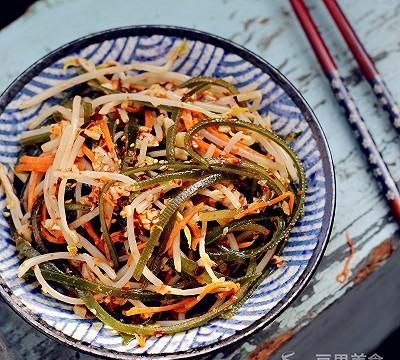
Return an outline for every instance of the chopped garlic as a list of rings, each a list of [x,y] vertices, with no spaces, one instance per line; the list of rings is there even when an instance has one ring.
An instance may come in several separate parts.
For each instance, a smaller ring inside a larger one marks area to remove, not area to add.
[[[188,159],[188,153],[184,150],[180,148],[175,148],[175,158],[181,160],[183,160],[184,161]]]
[[[98,141],[101,137],[101,133],[96,131],[95,130],[96,127],[92,127],[91,129],[86,129],[83,131],[85,135],[86,135],[92,139]]]
[[[182,148],[186,147],[185,146],[184,140],[186,133],[187,132],[178,132],[176,136],[175,143],[176,146]]]

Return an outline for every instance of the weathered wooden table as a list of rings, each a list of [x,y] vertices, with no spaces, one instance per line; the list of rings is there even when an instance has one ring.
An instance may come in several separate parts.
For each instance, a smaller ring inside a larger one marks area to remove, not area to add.
[[[280,359],[283,351],[295,351],[294,359],[315,359],[317,354],[345,354],[352,360],[351,354],[371,351],[391,330],[400,325],[400,313],[396,305],[400,292],[398,253],[383,266],[379,265],[396,250],[396,234],[397,228],[385,204],[334,99],[287,0],[247,0],[185,0],[108,1],[102,0],[47,0],[38,2],[23,16],[0,32],[1,74],[0,89],[4,89],[18,74],[43,55],[61,45],[83,35],[108,28],[137,24],[168,24],[192,27],[214,33],[242,44],[262,56],[279,69],[300,89],[316,113],[328,138],[336,167],[337,185],[337,208],[335,224],[326,254],[313,279],[293,305],[268,327],[237,348],[231,348],[224,354],[217,355],[215,359]],[[342,0],[340,2],[397,99],[400,99],[400,43],[399,39],[400,5],[399,0]],[[317,0],[308,0],[309,4],[327,41],[349,83],[352,92],[395,178],[400,180],[400,167],[398,161],[399,139],[357,70],[356,65],[322,3]],[[93,359],[56,343],[36,331],[22,320],[0,301],[0,359],[32,360],[45,359]],[[351,265],[351,277],[344,286],[334,279],[342,269],[348,250],[344,235],[347,230],[353,238],[356,246],[356,253]]]

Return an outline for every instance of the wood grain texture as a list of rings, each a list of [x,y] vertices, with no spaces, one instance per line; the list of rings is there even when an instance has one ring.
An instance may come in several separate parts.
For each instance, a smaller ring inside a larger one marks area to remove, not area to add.
[[[287,1],[248,0],[245,5],[242,0],[175,0],[163,1],[115,0],[111,2],[104,0],[48,0],[37,3],[22,17],[0,32],[1,68],[0,89],[4,89],[14,78],[37,59],[59,46],[86,34],[109,28],[137,24],[166,24],[192,27],[217,34],[242,44],[263,57],[283,72],[301,91],[316,113],[328,138],[336,167],[337,183],[337,210],[335,224],[326,254],[315,276],[300,297],[272,324],[236,349],[230,349],[229,353],[216,355],[215,359],[239,360],[247,358],[258,346],[311,321],[355,286],[353,279],[342,287],[334,278],[342,269],[343,262],[348,253],[344,232],[349,230],[357,249],[352,264],[352,277],[365,263],[371,251],[393,235],[397,228],[356,144],[303,33]],[[400,43],[398,39],[398,25],[400,21],[400,3],[396,0],[377,1],[371,0],[359,1],[341,0],[341,4],[363,43],[376,62],[395,98],[400,99]],[[327,12],[318,0],[307,1],[330,48],[390,169],[396,180],[400,180],[400,169],[398,157],[400,142],[386,115],[377,103],[368,85],[359,74],[356,64]],[[0,331],[14,351],[17,360],[59,359],[70,360],[78,358],[76,352],[59,345],[40,334],[22,321],[0,302]],[[94,359],[81,354],[80,359]]]

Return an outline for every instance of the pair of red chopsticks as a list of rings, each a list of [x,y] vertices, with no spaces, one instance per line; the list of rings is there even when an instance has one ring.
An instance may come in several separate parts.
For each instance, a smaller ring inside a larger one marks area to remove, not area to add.
[[[337,100],[343,109],[355,136],[359,143],[363,152],[366,156],[371,170],[382,190],[384,195],[388,201],[395,219],[400,223],[400,194],[395,182],[388,169],[351,95],[339,73],[338,69],[308,10],[304,0],[289,0],[318,59],[335,95]],[[374,93],[383,107],[388,113],[394,127],[400,132],[400,110],[370,57],[361,43],[336,0],[324,0],[325,4],[353,54],[363,74],[370,84]]]

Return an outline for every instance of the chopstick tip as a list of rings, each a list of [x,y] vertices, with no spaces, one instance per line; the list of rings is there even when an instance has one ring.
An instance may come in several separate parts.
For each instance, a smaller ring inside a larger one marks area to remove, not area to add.
[[[398,224],[400,224],[400,197],[396,197],[396,198],[389,200],[390,206],[392,210],[392,213],[394,217]]]

